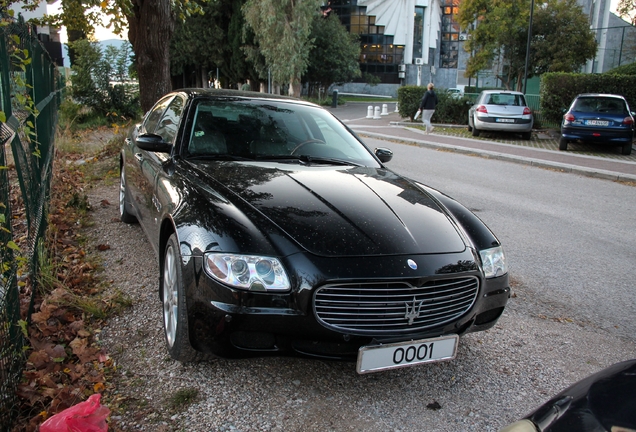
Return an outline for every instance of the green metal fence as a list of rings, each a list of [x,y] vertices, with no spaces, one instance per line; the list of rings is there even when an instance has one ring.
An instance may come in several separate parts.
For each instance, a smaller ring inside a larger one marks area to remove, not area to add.
[[[29,314],[37,287],[35,276],[38,268],[36,246],[45,233],[58,106],[61,102],[62,80],[48,53],[38,40],[33,28],[21,22],[9,21],[9,17],[1,17],[7,25],[0,27],[0,110],[5,114],[6,122],[0,122],[0,431],[10,430],[19,406],[16,393],[25,361],[23,354],[24,341],[18,322],[21,318],[20,309],[20,289],[24,289],[30,300]],[[11,199],[24,206],[24,218],[12,218]],[[17,279],[28,280],[27,284],[19,283]],[[15,239],[19,234],[21,241]]]

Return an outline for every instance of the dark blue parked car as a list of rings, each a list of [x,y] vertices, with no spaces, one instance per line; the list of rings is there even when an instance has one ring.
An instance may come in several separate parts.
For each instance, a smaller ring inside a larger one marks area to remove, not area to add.
[[[619,95],[603,94],[580,94],[573,101],[568,111],[564,114],[561,129],[561,136],[559,146],[559,150],[567,150],[568,143],[575,141],[601,143],[616,146],[621,146],[623,155],[630,155],[632,150],[632,143],[634,136],[634,118],[625,98]]]

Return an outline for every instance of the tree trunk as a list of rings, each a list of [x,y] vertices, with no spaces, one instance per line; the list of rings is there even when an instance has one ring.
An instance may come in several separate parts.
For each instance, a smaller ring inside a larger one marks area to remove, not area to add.
[[[300,98],[301,92],[301,83],[299,78],[294,78],[290,84],[289,87],[289,96],[297,98]]]
[[[140,103],[143,112],[147,112],[160,97],[171,91],[171,84],[169,50],[170,40],[173,34],[174,22],[171,10],[171,2],[167,0],[133,0],[133,5],[131,9],[131,15],[127,17],[129,28],[128,37],[136,56],[136,64],[139,81]]]

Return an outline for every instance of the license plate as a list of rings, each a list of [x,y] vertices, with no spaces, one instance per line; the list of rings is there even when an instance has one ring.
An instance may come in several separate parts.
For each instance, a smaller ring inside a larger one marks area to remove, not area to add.
[[[502,118],[496,118],[496,122],[507,123],[514,123],[515,121],[514,119]]]
[[[595,120],[586,120],[586,125],[597,126],[607,126],[609,125],[609,121]]]
[[[416,365],[418,364],[455,359],[459,338],[457,335],[450,335],[436,338],[371,346],[365,346],[360,348],[357,362],[357,372],[361,374]]]

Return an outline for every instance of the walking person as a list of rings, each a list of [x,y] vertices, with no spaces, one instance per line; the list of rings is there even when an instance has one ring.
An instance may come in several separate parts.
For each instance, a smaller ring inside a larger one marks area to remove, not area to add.
[[[430,82],[427,86],[427,90],[424,95],[422,99],[416,116],[421,115],[422,121],[426,127],[426,133],[432,132],[434,128],[431,123],[431,118],[435,110],[438,100],[437,96],[434,91],[434,84]]]

